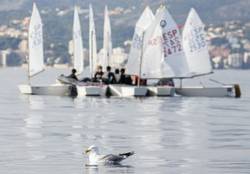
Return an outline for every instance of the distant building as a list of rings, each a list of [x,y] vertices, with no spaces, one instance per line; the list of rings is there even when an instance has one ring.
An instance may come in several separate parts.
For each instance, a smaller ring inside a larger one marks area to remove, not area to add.
[[[2,67],[6,67],[7,65],[7,60],[10,53],[10,50],[2,50],[0,53],[0,66]]]
[[[120,47],[116,47],[118,48],[113,48],[111,57],[110,58],[110,62],[109,62],[111,67],[116,68],[120,68],[124,66],[124,64],[128,57],[128,55],[126,54],[124,49]],[[103,49],[101,49],[98,54],[98,58],[99,60],[103,59],[104,55],[104,53]]]
[[[244,68],[250,68],[250,52],[245,52],[244,55]]]
[[[232,53],[234,54],[230,54],[228,58],[228,65],[232,68],[237,68],[235,69],[242,68],[243,64],[243,55],[238,53]]]

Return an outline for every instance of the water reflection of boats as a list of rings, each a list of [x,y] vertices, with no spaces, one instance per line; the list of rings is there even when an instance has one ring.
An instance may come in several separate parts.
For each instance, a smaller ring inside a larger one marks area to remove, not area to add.
[[[44,109],[44,102],[42,97],[38,96],[29,96],[28,100],[30,109],[30,111],[26,118],[25,117],[24,122],[25,124],[23,128],[23,132],[26,138],[26,146],[30,149],[28,154],[29,154],[31,159],[34,160],[39,160],[44,159],[47,157],[41,149],[42,143],[44,136],[42,131],[44,122],[44,114],[38,111]]]

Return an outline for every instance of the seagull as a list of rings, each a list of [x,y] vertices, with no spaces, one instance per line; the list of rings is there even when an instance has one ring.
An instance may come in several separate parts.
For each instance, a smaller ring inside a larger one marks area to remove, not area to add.
[[[116,155],[111,154],[105,155],[100,155],[98,147],[94,145],[90,146],[85,152],[89,157],[89,165],[107,164],[118,164],[125,159],[126,159],[130,156],[134,155],[135,153],[133,151],[125,153],[123,153]]]

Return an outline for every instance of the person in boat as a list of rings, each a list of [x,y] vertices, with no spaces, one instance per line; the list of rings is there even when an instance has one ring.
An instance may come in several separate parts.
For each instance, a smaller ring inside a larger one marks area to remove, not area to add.
[[[118,82],[119,84],[123,84],[132,85],[132,81],[131,76],[125,74],[125,69],[123,68],[122,67],[121,72],[120,78]]]
[[[104,75],[104,82],[107,84],[112,84],[116,83],[116,79],[114,74],[111,70],[111,68],[112,67],[108,66],[107,65],[106,72]]]
[[[140,85],[145,86],[147,85],[147,79],[138,78],[140,77],[137,75],[133,75],[132,78],[132,84],[134,85],[138,85],[139,79],[140,81]]]
[[[121,75],[120,74],[120,70],[119,69],[115,69],[115,75],[114,73],[116,82],[119,82]]]
[[[104,72],[102,70],[102,66],[98,66],[97,69],[97,71],[94,76],[94,80],[95,82],[99,82],[103,80],[103,79]]]
[[[71,73],[68,77],[67,75],[67,78],[75,79],[74,80],[78,81],[78,79],[76,75],[77,71],[76,69],[72,69]]]
[[[126,79],[125,70],[123,67],[121,70],[120,80],[119,78],[119,84],[126,84]]]
[[[174,87],[175,86],[174,81],[172,78],[163,78],[159,80],[157,84],[157,85],[162,86],[169,86]]]

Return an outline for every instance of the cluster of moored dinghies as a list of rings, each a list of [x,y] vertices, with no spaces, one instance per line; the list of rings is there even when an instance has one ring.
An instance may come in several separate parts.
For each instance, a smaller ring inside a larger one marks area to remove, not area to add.
[[[96,32],[95,27],[93,10],[91,4],[89,7],[89,68],[84,69],[89,71],[88,76],[80,80],[77,79],[77,75],[81,75],[84,71],[83,46],[80,21],[77,7],[75,7],[74,13],[73,36],[73,53],[74,57],[73,64],[73,74],[66,76],[62,75],[58,77],[56,84],[48,85],[30,85],[32,77],[39,74],[44,70],[43,36],[42,21],[38,9],[34,3],[29,29],[29,58],[28,62],[29,72],[29,85],[20,85],[19,88],[21,92],[25,94],[42,95],[60,95],[95,96],[119,96],[123,97],[130,96],[172,96],[179,95],[184,96],[207,97],[240,97],[241,93],[239,85],[235,84],[231,85],[210,86],[192,86],[188,87],[181,84],[180,86],[174,86],[173,79],[188,79],[213,73],[207,46],[204,25],[196,11],[191,9],[181,34],[178,26],[164,5],[159,7],[154,15],[150,8],[146,7],[136,24],[135,30],[127,63],[125,67],[118,69],[111,67],[112,44],[110,19],[107,6],[105,7],[104,22],[103,50],[102,57],[97,56]],[[103,72],[104,67],[107,71]]]

